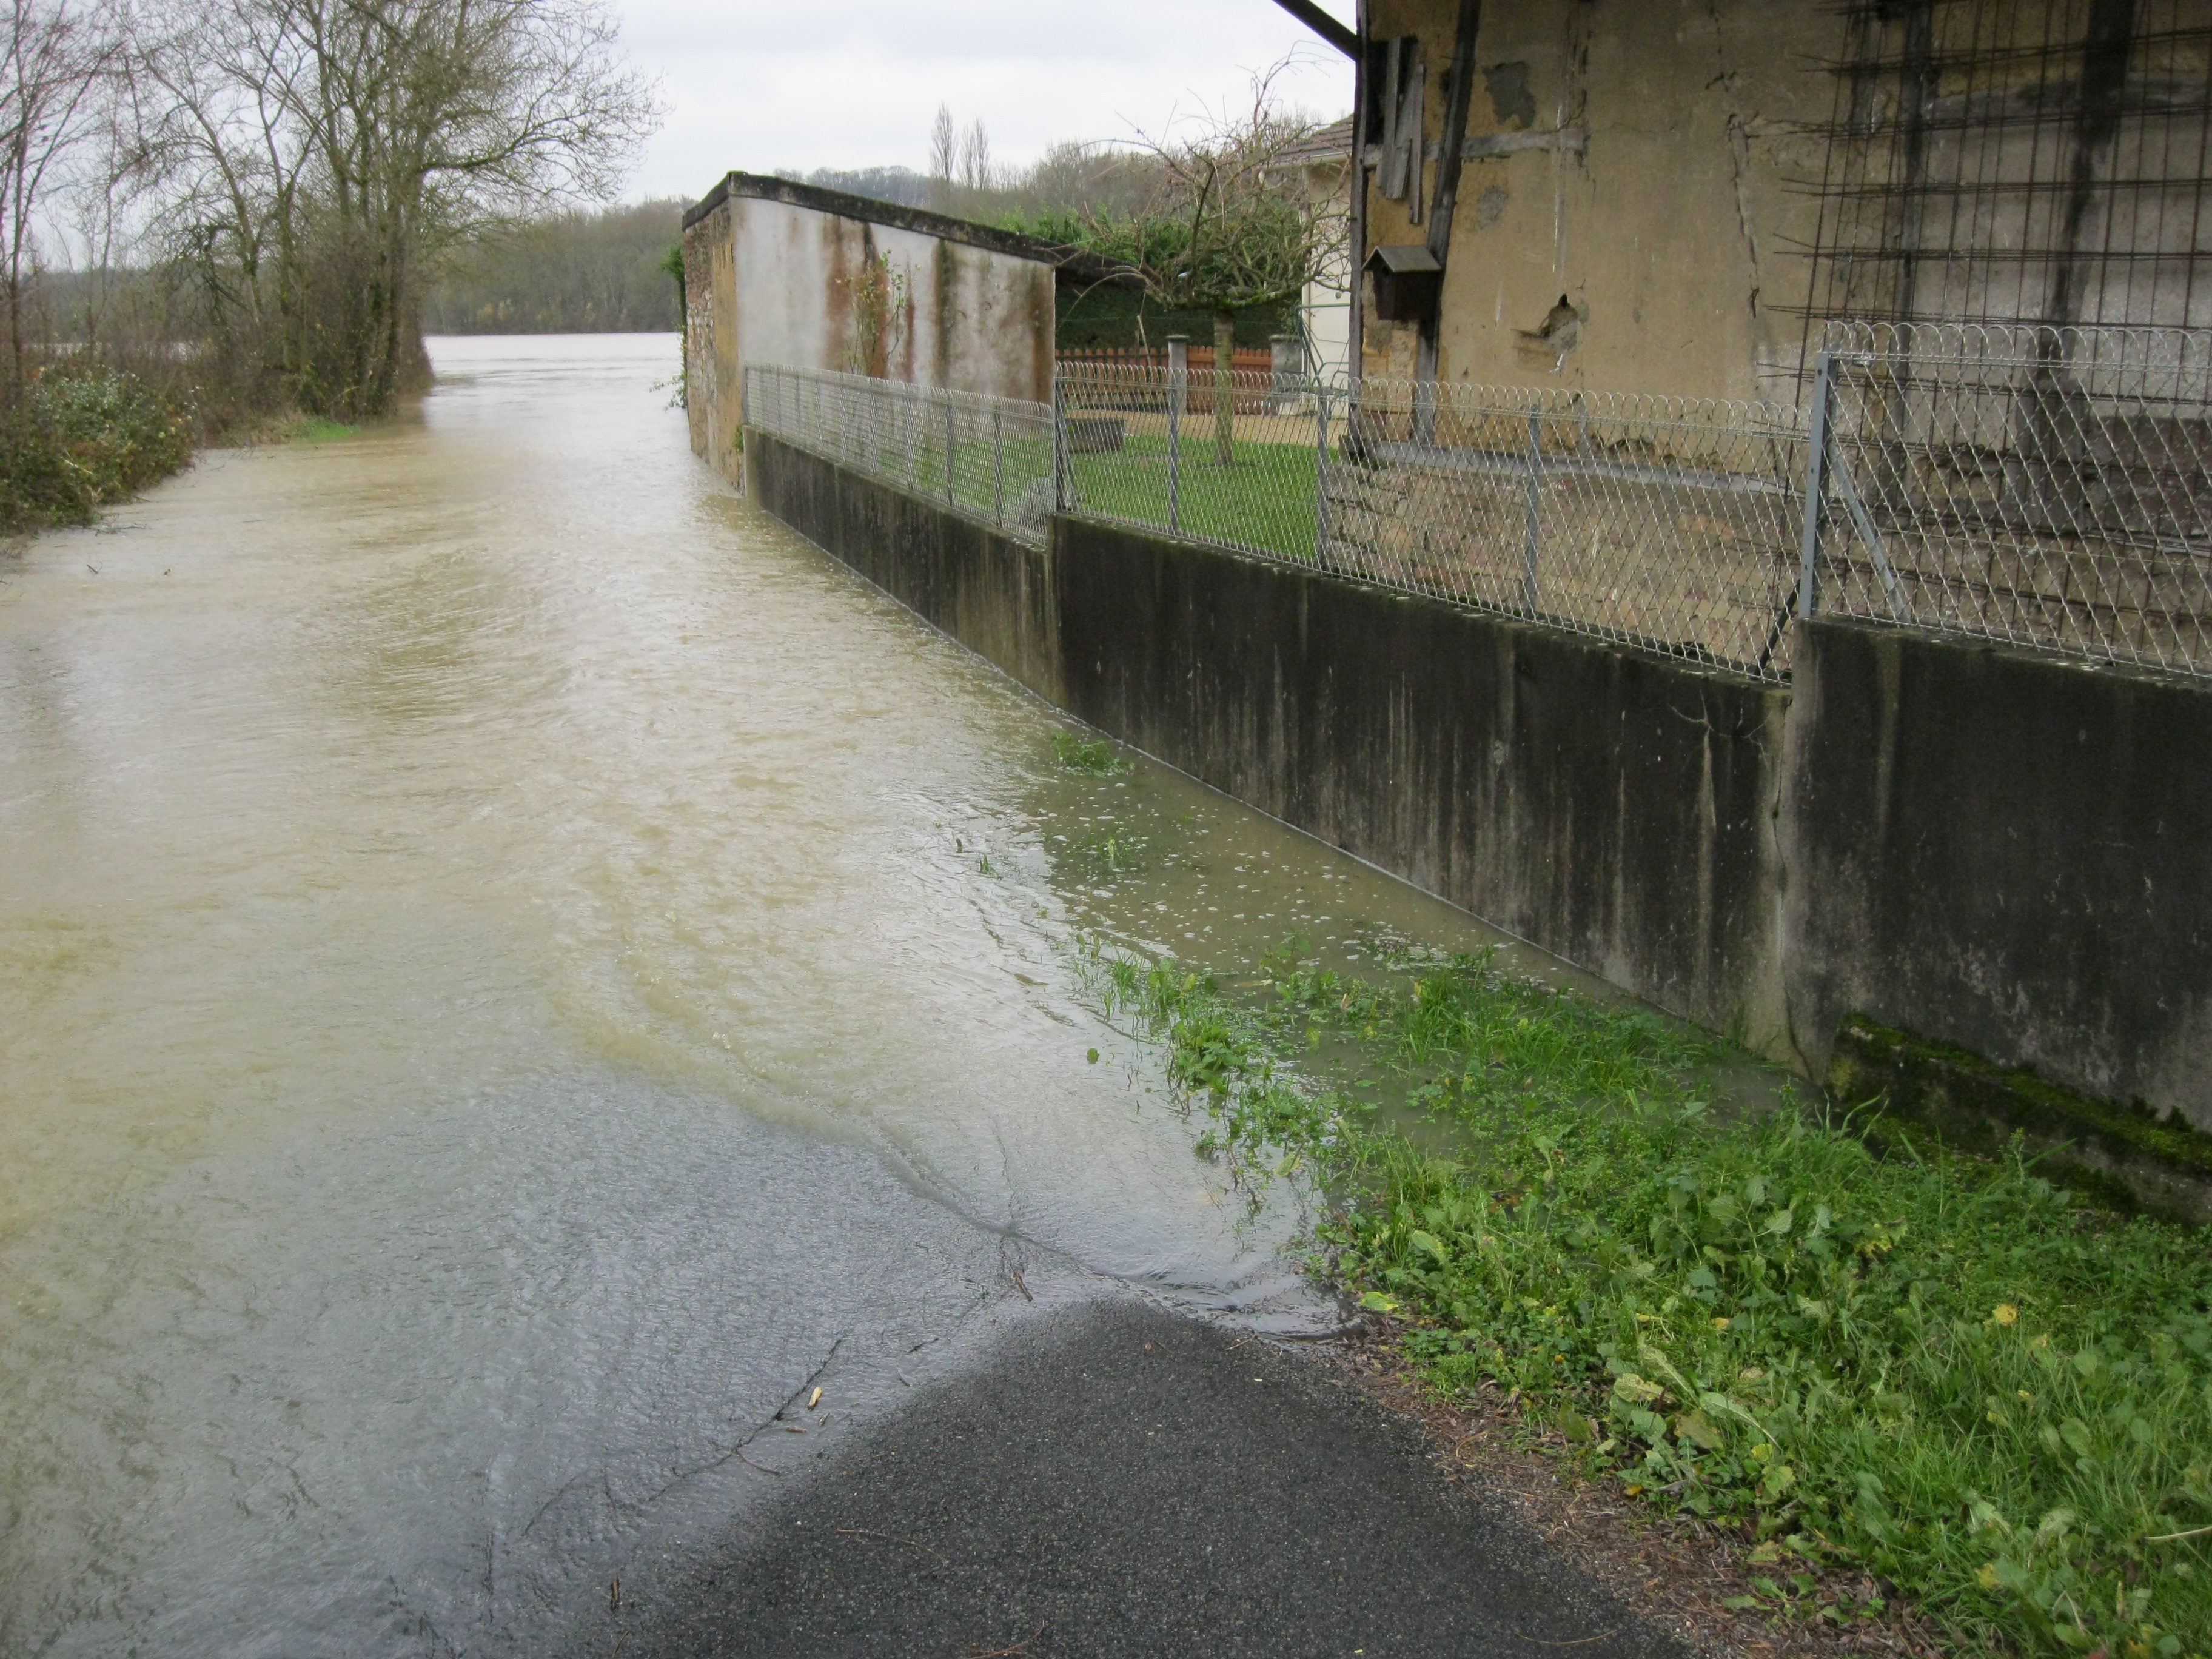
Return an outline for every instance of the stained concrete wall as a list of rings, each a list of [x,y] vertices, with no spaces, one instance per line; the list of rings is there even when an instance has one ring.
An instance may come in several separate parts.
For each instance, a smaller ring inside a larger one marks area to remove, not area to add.
[[[750,495],[759,506],[811,539],[912,610],[1052,702],[1064,702],[1059,622],[1050,551],[1035,549],[805,453],[754,428],[747,433]]]
[[[1790,880],[1784,894],[1790,1013],[1810,1042],[1851,1013],[1902,1027],[2101,1097],[2181,1109],[2198,1127],[2212,1130],[2212,695],[2205,688],[1903,629],[1823,620],[1802,631],[1793,659],[1796,691],[1780,800]]]
[[[1708,1024],[1774,1038],[1783,1025],[1771,916],[1763,901],[1776,884],[1771,809],[1786,698],[1772,690],[1429,599],[1091,521],[1060,519],[1053,539],[1065,708],[1209,784],[1396,873],[1656,1003]]]
[[[754,431],[747,434],[753,494],[763,506],[1059,707],[1227,793],[1385,867],[1674,1012],[1774,1042],[1784,1030],[1770,896],[1778,881],[1771,810],[1787,697],[1771,689],[1425,599],[1086,520],[1056,518],[1048,550],[1032,550]]]
[[[737,332],[732,322],[735,308],[735,246],[730,232],[732,211],[726,199],[714,204],[695,222],[686,222],[683,241],[685,280],[685,401],[692,450],[735,482],[742,482],[742,459],[738,451],[742,415]]]
[[[1024,240],[933,215],[756,175],[732,173],[686,215],[687,378],[693,447],[734,480],[743,472],[735,447],[744,365],[756,363],[868,374],[915,384],[1037,401],[1050,399],[1056,278],[1052,260]]]
[[[2100,1095],[2135,1099],[2212,1131],[2212,696],[2205,690],[1903,631],[1819,619],[1802,629],[1792,688],[1775,688],[1431,600],[1091,520],[1056,518],[1048,549],[1033,550],[753,431],[751,488],[764,507],[1059,707],[1226,792],[1407,878],[1674,1012],[1726,1030],[1823,1078],[1839,1024],[1861,1014]]]

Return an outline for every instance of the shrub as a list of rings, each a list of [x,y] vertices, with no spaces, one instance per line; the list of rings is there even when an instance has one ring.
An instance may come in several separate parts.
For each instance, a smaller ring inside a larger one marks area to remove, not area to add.
[[[12,532],[43,525],[89,522],[100,506],[127,496],[179,469],[190,455],[190,425],[187,415],[131,374],[104,368],[82,370],[51,369],[29,384],[0,422],[0,529]]]

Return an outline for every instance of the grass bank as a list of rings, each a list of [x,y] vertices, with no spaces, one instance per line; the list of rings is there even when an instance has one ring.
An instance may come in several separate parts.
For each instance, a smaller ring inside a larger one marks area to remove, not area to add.
[[[0,533],[17,533],[48,526],[91,522],[100,506],[128,496],[181,468],[191,453],[192,413],[126,372],[99,366],[82,372],[52,368],[26,384],[12,408],[0,415]]]
[[[1116,452],[1070,457],[1075,490],[1085,509],[1166,527],[1172,517],[1182,534],[1239,545],[1255,545],[1291,559],[1310,560],[1315,556],[1318,467],[1315,447],[1240,440],[1233,444],[1231,465],[1219,465],[1209,428],[1187,431],[1181,436],[1171,489],[1168,442],[1164,436],[1131,434]],[[1193,416],[1194,429],[1211,416]]]
[[[1371,1306],[1412,1320],[1408,1353],[1439,1390],[1499,1391],[1589,1473],[1644,1503],[1739,1527],[1761,1595],[1847,1620],[1861,1610],[1820,1591],[1824,1575],[1870,1571],[1917,1599],[1965,1644],[2130,1659],[2203,1659],[2212,1649],[2212,1243],[2200,1231],[2087,1208],[2023,1164],[1874,1145],[1856,1122],[1794,1100],[1754,1117],[1716,1114],[1708,1081],[1726,1046],[1656,1017],[1508,977],[1485,958],[1398,951],[1370,984],[1281,955],[1233,991],[1183,965],[1098,954],[1091,966],[1109,1010],[1166,1048],[1169,1073],[1203,1122],[1200,1145],[1252,1185],[1309,1167],[1329,1197],[1315,1265]]]

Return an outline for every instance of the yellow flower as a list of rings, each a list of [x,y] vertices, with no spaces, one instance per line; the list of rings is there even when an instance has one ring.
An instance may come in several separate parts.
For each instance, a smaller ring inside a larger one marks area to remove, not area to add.
[[[1711,1322],[1713,1328],[1717,1331],[1723,1331],[1729,1328],[1731,1322],[1729,1318],[1725,1316],[1715,1316]]]
[[[2016,1323],[2018,1317],[2018,1308],[2009,1304],[1997,1305],[1993,1310],[1991,1319],[1996,1324],[2004,1327],[2011,1327]]]
[[[1984,1565],[1976,1571],[1976,1581],[1984,1590],[1993,1590],[1997,1586],[1997,1575],[1995,1562],[1990,1562]]]

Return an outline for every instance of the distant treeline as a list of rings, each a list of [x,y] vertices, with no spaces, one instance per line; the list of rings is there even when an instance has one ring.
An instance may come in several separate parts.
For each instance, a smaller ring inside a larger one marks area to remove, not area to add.
[[[809,173],[780,168],[774,176],[896,204],[921,208],[936,207],[933,197],[940,183],[903,166],[881,166],[854,169],[819,168]]]
[[[568,214],[513,228],[453,251],[424,301],[422,325],[426,334],[672,331],[682,327],[682,304],[672,261],[687,202],[668,199]],[[992,168],[985,158],[934,177],[899,166],[779,171],[777,177],[902,205],[930,208],[1060,242],[1083,244],[1095,236],[1092,214],[1115,220],[1134,211],[1156,167],[1144,156],[1089,146],[1061,145],[1024,169]],[[1170,306],[1159,298],[1107,285],[1062,305],[1056,343],[1063,349],[1158,345],[1171,333],[1210,341],[1214,318],[1211,309]],[[1254,347],[1298,326],[1296,296],[1235,308],[1237,343]],[[987,158],[988,139],[972,128],[968,146]]]
[[[680,238],[684,200],[658,200],[599,210],[573,212],[512,230],[455,252],[426,296],[422,318],[424,332],[455,334],[674,331],[681,326],[681,300],[667,260]]]

